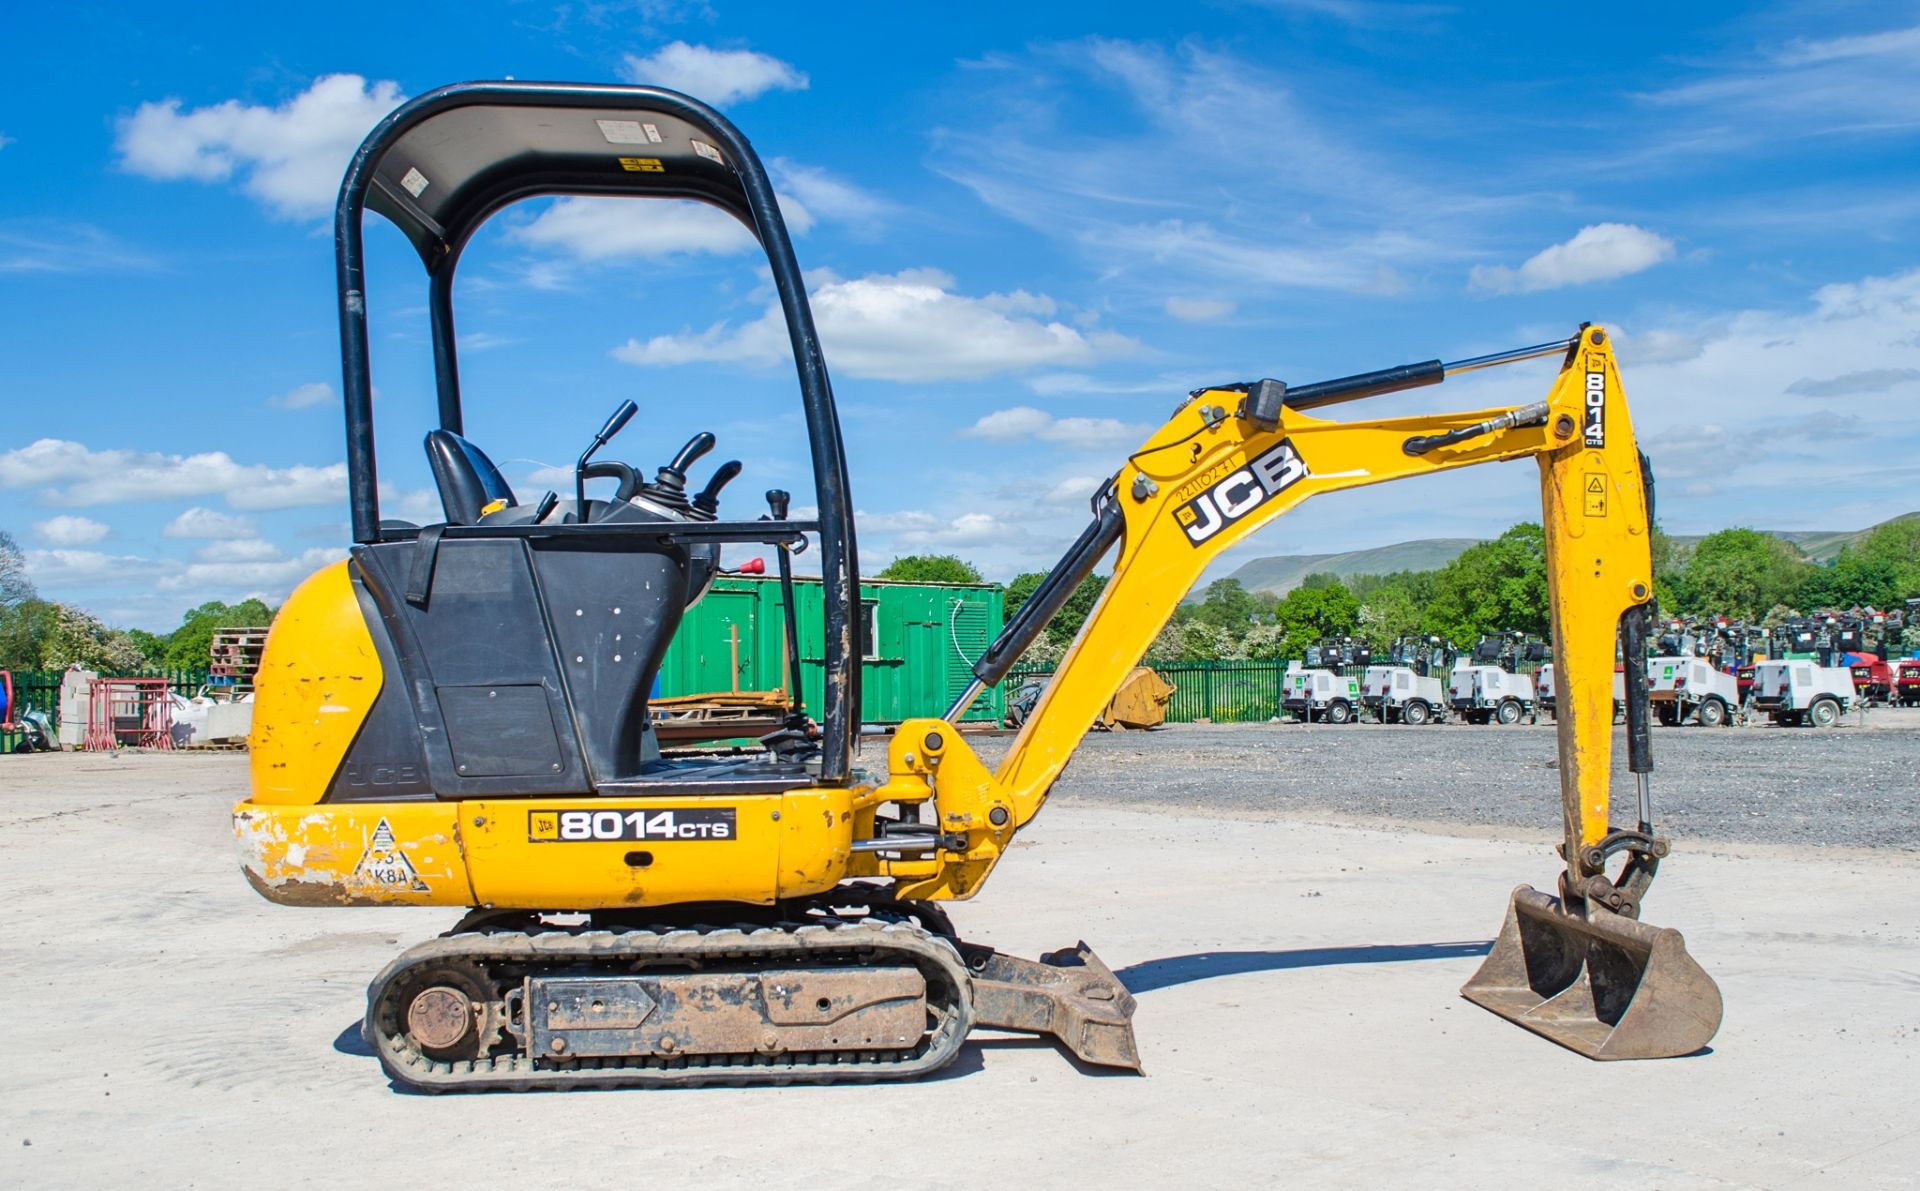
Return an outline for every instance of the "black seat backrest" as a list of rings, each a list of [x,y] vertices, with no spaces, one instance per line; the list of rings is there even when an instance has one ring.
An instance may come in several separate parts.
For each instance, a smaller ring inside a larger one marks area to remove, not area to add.
[[[424,444],[443,505],[447,525],[468,525],[477,523],[485,506],[496,501],[504,501],[509,508],[517,504],[514,494],[499,470],[479,447],[457,434],[440,428],[427,433]]]

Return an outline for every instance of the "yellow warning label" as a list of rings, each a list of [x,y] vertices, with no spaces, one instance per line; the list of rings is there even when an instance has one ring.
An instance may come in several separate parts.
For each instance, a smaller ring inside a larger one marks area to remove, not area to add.
[[[661,173],[665,172],[664,166],[661,159],[654,158],[622,157],[618,159],[623,169],[629,172],[642,172]]]
[[[1584,516],[1591,518],[1604,518],[1607,514],[1607,499],[1605,477],[1604,473],[1591,473],[1584,473]]]

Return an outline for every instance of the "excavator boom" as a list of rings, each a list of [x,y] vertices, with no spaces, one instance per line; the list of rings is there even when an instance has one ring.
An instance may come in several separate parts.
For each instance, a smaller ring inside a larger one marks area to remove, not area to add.
[[[892,878],[899,899],[962,899],[976,894],[1018,830],[1033,818],[1099,711],[1213,559],[1312,495],[1486,463],[1533,456],[1539,465],[1560,714],[1557,718],[1565,865],[1556,898],[1521,888],[1489,962],[1463,992],[1478,1004],[1593,1057],[1649,1057],[1692,1052],[1710,1040],[1721,1016],[1718,990],[1687,954],[1679,935],[1633,921],[1668,842],[1651,835],[1645,689],[1629,687],[1630,762],[1640,790],[1638,825],[1616,830],[1611,805],[1612,687],[1617,628],[1632,651],[1643,637],[1652,594],[1649,476],[1636,444],[1609,337],[1601,327],[1586,327],[1570,340],[1450,365],[1432,361],[1289,391],[1273,380],[1200,391],[1138,449],[1096,498],[1094,521],[975,669],[977,681],[945,718],[908,721],[892,737],[889,781],[863,801],[867,834],[878,835],[877,805],[935,806],[938,849],[885,849],[886,837],[856,859],[854,873]],[[1113,577],[997,771],[989,773],[951,727],[980,686],[999,680],[1063,598],[1117,544]],[[1304,410],[1433,382],[1455,373],[1550,354],[1564,360],[1546,401],[1516,408],[1365,421],[1330,421]]]

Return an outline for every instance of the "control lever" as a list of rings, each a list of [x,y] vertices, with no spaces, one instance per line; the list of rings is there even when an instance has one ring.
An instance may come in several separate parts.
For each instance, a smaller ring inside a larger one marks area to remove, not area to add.
[[[537,504],[533,518],[533,524],[542,524],[558,504],[559,498],[556,492],[550,490],[545,493]]]
[[[630,399],[623,402],[607,420],[578,460],[576,466],[576,481],[577,523],[584,524],[590,519],[584,489],[587,466],[593,455],[617,434],[632,418],[638,411],[637,403]]]
[[[692,498],[691,505],[693,510],[710,518],[717,516],[717,504],[721,490],[743,471],[743,465],[738,459],[722,464],[711,477],[705,488]]]
[[[666,507],[685,510],[689,507],[685,492],[686,471],[697,460],[712,450],[717,440],[712,433],[703,431],[692,437],[670,461],[656,472],[655,480],[644,488],[644,492],[649,498]]]
[[[788,730],[803,730],[806,724],[802,694],[800,650],[791,557],[793,552],[787,543],[777,543],[777,559],[779,579],[781,584],[787,665],[793,709],[788,721]],[[773,489],[765,493],[772,521],[787,521],[792,497],[786,490]]]

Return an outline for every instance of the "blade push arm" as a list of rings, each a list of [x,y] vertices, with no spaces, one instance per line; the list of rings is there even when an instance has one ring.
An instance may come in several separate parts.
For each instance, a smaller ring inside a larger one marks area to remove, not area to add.
[[[1200,392],[1133,453],[1111,483],[1100,517],[1119,521],[1119,551],[1112,578],[998,771],[989,773],[945,719],[910,720],[896,732],[889,750],[890,781],[875,791],[865,814],[880,801],[936,801],[941,846],[918,858],[855,857],[858,871],[897,878],[903,898],[960,898],[975,892],[1014,833],[1038,811],[1081,738],[1211,561],[1312,495],[1525,456],[1540,456],[1558,652],[1571,633],[1584,644],[1560,663],[1571,699],[1583,707],[1596,680],[1609,707],[1613,626],[1636,582],[1644,590],[1651,582],[1638,460],[1605,333],[1596,328],[1571,341],[1456,365],[1417,365],[1351,379],[1387,378],[1379,389],[1333,382],[1288,393],[1275,382]],[[1550,352],[1568,357],[1548,399],[1531,407],[1339,423],[1310,416],[1286,399],[1295,393],[1314,406],[1433,381],[1449,372]],[[1585,841],[1594,822],[1604,837],[1610,722],[1576,716],[1562,721],[1562,781],[1571,832]],[[1601,476],[1607,500],[1597,517],[1582,491],[1591,473]],[[1587,386],[1595,373],[1603,377],[1596,416]],[[1589,419],[1598,416],[1602,441],[1589,449]],[[1563,618],[1558,605],[1570,595],[1578,610]]]

